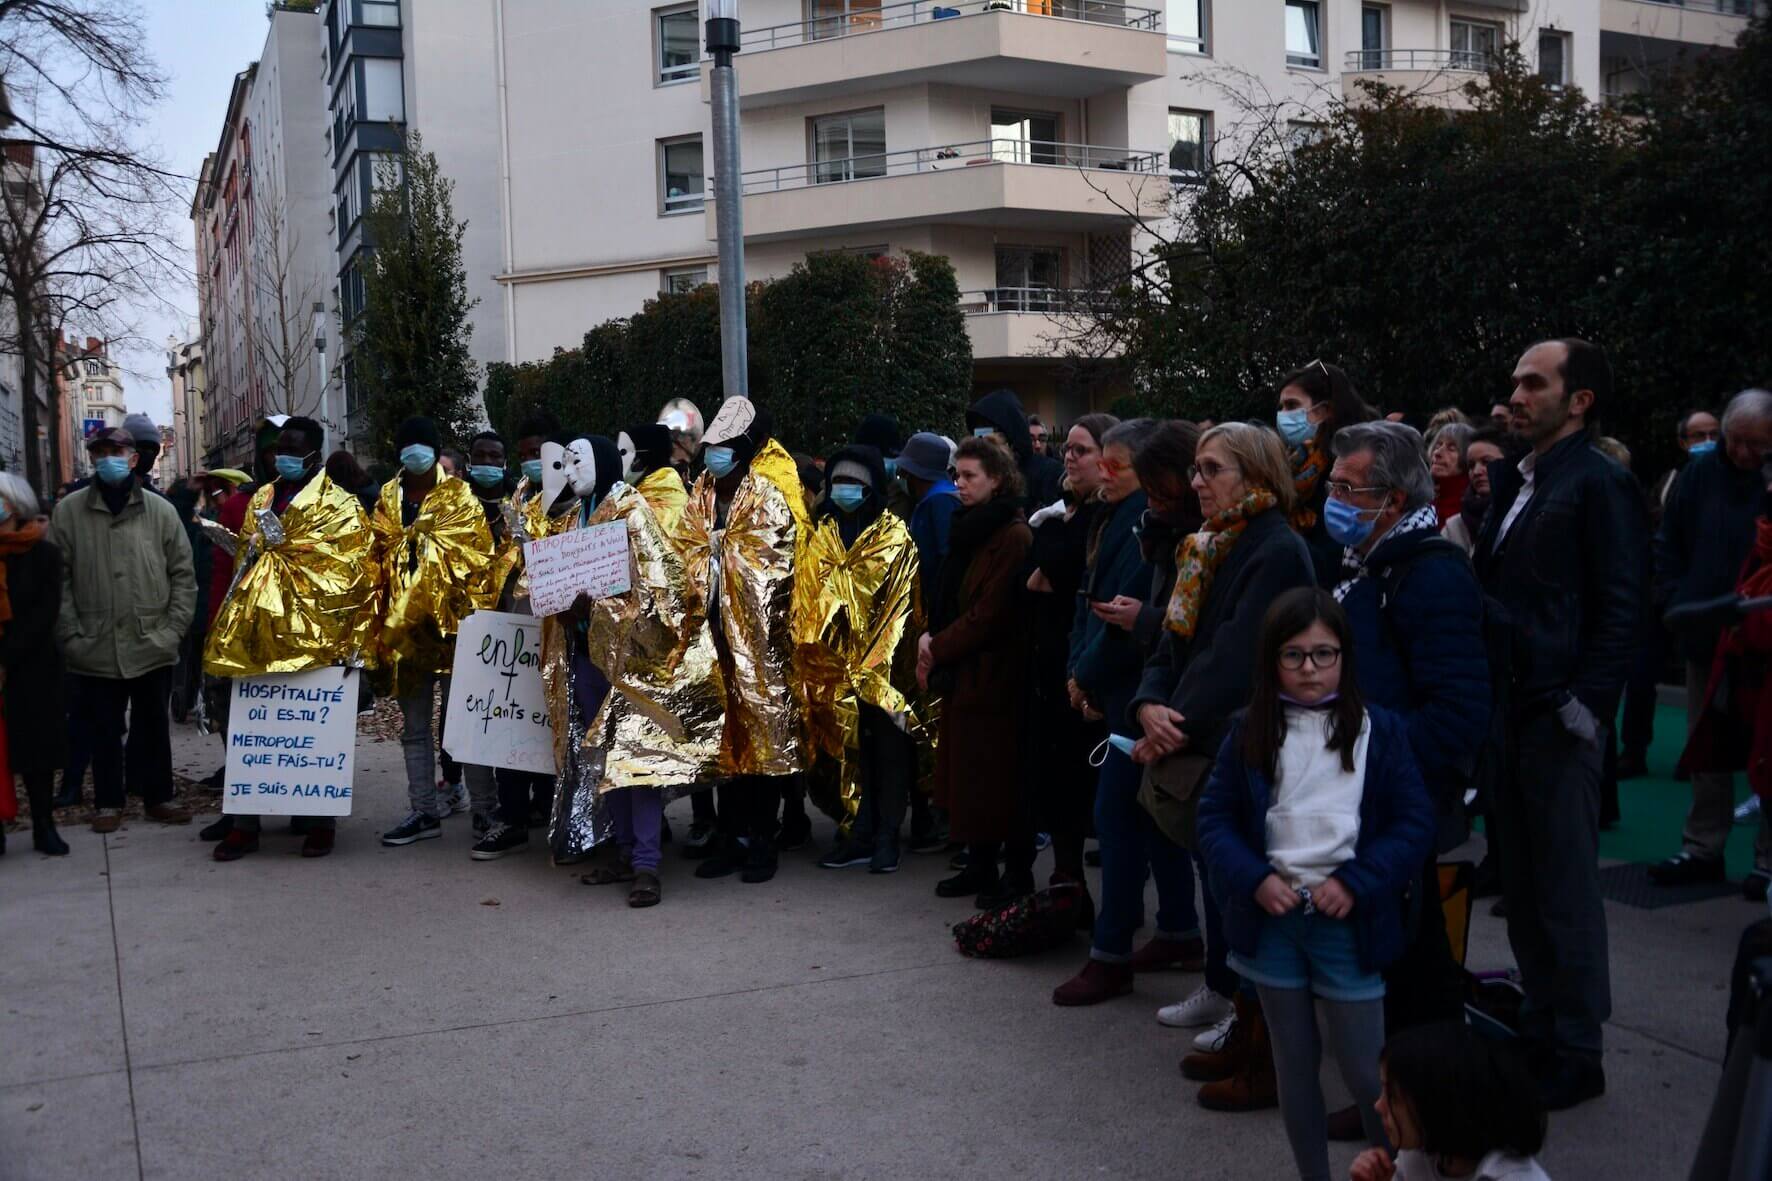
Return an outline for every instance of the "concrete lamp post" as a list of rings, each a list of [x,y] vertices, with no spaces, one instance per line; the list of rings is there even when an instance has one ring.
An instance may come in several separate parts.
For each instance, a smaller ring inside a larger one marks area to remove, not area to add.
[[[707,0],[706,48],[713,59],[710,81],[722,363],[724,397],[748,396],[748,351],[746,323],[744,249],[738,91],[733,59],[741,45],[738,0]]]

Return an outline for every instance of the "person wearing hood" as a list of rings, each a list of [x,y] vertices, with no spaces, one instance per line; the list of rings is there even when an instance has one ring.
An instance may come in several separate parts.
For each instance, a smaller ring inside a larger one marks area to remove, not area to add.
[[[809,744],[837,770],[838,798],[833,809],[842,831],[832,851],[818,863],[826,869],[866,865],[873,874],[893,873],[898,867],[900,833],[917,770],[913,739],[914,645],[905,639],[920,633],[922,624],[916,547],[902,519],[889,511],[884,493],[890,482],[883,457],[872,446],[854,445],[834,452],[827,464],[828,486],[800,561],[794,610],[799,672],[807,695]]]
[[[692,575],[707,594],[726,701],[719,770],[728,778],[719,793],[720,848],[697,867],[696,877],[708,879],[736,874],[753,885],[771,880],[777,869],[777,813],[790,778],[804,770],[800,701],[796,691],[791,614],[799,548],[809,526],[796,467],[788,452],[772,438],[769,413],[742,396],[727,398],[702,437],[703,473],[696,483],[683,526],[692,557]]]
[[[886,481],[883,492],[886,508],[908,524],[916,506],[899,469],[899,462],[905,442],[905,438],[896,419],[889,415],[871,412],[862,419],[855,433],[854,444],[875,448],[883,459]]]
[[[1319,586],[1334,586],[1344,549],[1328,536],[1324,515],[1327,474],[1333,463],[1332,448],[1335,432],[1342,427],[1379,418],[1378,412],[1362,400],[1344,369],[1317,359],[1280,380],[1275,424],[1286,446],[1293,473],[1294,505],[1289,516],[1292,526],[1308,543]]]
[[[971,405],[966,413],[966,425],[972,436],[995,437],[1010,449],[1016,460],[1023,488],[1023,505],[1029,514],[1060,500],[1063,469],[1058,462],[1034,452],[1028,427],[1028,418],[1018,397],[1011,389],[1001,388],[986,395]]]
[[[410,807],[407,817],[381,836],[383,846],[402,846],[441,835],[441,821],[450,807],[436,779],[436,746],[432,731],[435,692],[452,671],[455,635],[461,621],[475,610],[492,555],[492,539],[483,508],[465,481],[443,474],[437,464],[442,445],[437,425],[426,417],[410,417],[399,425],[392,439],[402,471],[384,486],[370,525],[375,536],[371,556],[383,589],[376,603],[378,629],[372,650],[379,690],[397,698],[403,718],[402,736]]]

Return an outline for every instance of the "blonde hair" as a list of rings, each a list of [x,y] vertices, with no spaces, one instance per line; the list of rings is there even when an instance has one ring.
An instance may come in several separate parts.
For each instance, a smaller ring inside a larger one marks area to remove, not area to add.
[[[1240,469],[1246,484],[1267,489],[1275,495],[1279,510],[1290,515],[1296,501],[1292,469],[1279,436],[1265,426],[1243,422],[1226,422],[1213,427],[1202,434],[1196,447],[1196,458],[1213,440],[1220,440]]]

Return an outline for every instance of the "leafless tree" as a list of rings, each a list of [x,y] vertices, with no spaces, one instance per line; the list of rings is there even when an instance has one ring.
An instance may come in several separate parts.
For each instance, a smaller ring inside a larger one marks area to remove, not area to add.
[[[240,330],[255,369],[264,377],[269,412],[319,417],[324,409],[318,381],[310,388],[310,372],[318,366],[312,332],[313,312],[324,292],[320,275],[304,273],[300,265],[302,243],[301,230],[283,215],[284,203],[271,178],[255,178],[253,191],[255,241],[248,246],[247,281],[251,291],[240,314]]]

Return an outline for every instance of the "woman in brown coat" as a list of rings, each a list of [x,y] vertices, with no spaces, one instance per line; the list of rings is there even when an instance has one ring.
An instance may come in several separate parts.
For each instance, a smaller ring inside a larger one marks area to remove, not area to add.
[[[919,645],[919,680],[934,687],[942,702],[936,761],[935,802],[948,810],[952,836],[968,845],[968,865],[958,876],[937,883],[938,896],[976,895],[979,907],[986,909],[1033,891],[1034,837],[1022,797],[1020,714],[1028,646],[1021,619],[1019,590],[1032,537],[1021,510],[1022,483],[1014,456],[998,443],[974,436],[961,442],[956,459],[956,480],[962,507],[953,519],[937,600],[931,605],[930,628]],[[999,879],[997,857],[1006,844],[1007,869]]]

